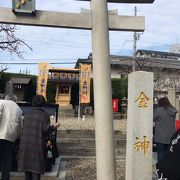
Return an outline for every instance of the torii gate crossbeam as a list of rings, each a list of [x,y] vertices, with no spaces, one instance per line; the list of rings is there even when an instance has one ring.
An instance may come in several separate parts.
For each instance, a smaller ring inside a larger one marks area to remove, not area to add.
[[[36,10],[36,16],[27,16],[15,15],[10,8],[0,8],[0,23],[9,24],[25,25],[34,26],[54,27],[61,28],[67,28],[84,29],[91,30],[92,28],[92,16],[91,14],[83,13],[66,13],[62,12],[44,11]],[[145,27],[145,18],[142,16],[124,16],[112,15],[108,15],[109,23],[109,29],[113,31],[144,31]]]

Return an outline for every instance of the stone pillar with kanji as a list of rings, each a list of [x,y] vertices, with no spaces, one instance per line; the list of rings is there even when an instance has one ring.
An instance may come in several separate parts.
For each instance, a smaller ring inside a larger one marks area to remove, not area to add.
[[[126,158],[126,180],[152,180],[152,140],[153,118],[153,73],[140,71],[132,72],[128,77],[128,103],[127,126],[127,135]]]

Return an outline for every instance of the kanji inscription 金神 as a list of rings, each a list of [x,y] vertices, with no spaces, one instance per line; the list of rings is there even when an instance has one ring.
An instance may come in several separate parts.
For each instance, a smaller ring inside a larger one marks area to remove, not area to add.
[[[144,135],[143,140],[142,142],[141,139],[138,137],[136,137],[136,142],[134,144],[134,149],[137,151],[144,151],[144,154],[145,156],[150,146],[150,141],[147,140],[149,139],[145,136]]]
[[[134,101],[138,103],[138,107],[141,108],[149,107],[148,106],[148,101],[150,101],[150,98],[147,97],[144,92],[141,92],[139,96],[139,97]]]

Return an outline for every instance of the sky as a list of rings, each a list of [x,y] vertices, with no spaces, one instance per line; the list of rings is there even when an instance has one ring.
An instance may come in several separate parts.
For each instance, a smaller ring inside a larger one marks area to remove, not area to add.
[[[54,67],[69,67],[73,68],[78,58],[87,58],[92,49],[91,31],[89,30],[68,29],[62,28],[34,27],[32,26],[18,26],[18,30],[16,32],[16,36],[24,40],[33,50],[33,52],[24,47],[22,47],[24,59],[20,59],[14,54],[10,54],[4,51],[0,50],[0,67],[4,62],[37,63],[43,61],[47,61],[50,63],[60,63],[52,65]],[[118,9],[118,15],[123,15],[134,16],[134,7],[137,6],[137,16],[145,16],[145,31],[140,34],[140,38],[137,42],[137,49],[151,50],[158,51],[169,52],[172,45],[175,44],[180,44],[180,13],[179,9],[180,5],[180,0],[155,0],[154,4],[126,4],[108,3],[108,10]],[[90,9],[90,2],[70,0],[36,0],[36,10],[43,10],[63,12],[67,12],[80,13],[80,9],[83,8]],[[110,31],[109,35],[110,37],[110,54],[113,55],[122,55],[120,56],[132,55],[133,51],[133,32],[114,31]],[[38,70],[38,64],[26,65],[21,65],[6,65],[8,68],[8,72],[28,72],[32,74],[37,74]],[[11,8],[11,0],[0,0],[0,7]]]

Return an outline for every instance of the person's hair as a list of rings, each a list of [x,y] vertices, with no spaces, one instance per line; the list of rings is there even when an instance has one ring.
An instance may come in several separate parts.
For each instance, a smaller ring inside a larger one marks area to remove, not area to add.
[[[40,95],[35,95],[32,100],[32,106],[37,107],[41,107],[45,105],[46,104],[46,100],[45,100],[44,96]]]
[[[16,95],[12,94],[7,94],[4,99],[6,100],[10,100],[16,102],[18,101],[18,99]]]
[[[159,99],[158,102],[158,106],[161,107],[167,108],[168,107],[172,107],[172,106],[167,97],[163,97]]]

